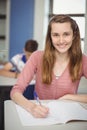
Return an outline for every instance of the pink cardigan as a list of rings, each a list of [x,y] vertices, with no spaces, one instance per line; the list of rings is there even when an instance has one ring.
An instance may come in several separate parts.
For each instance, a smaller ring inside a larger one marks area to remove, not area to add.
[[[55,75],[54,74],[52,75],[53,79],[51,84],[49,85],[43,84],[41,81],[41,65],[43,53],[43,51],[37,51],[33,53],[25,65],[25,66],[18,79],[16,83],[13,87],[11,91],[10,96],[11,96],[16,92],[18,92],[23,93],[26,88],[32,79],[35,73],[36,73],[36,80],[35,89],[37,92],[40,99],[57,99],[62,96],[66,94],[73,94],[77,93],[78,88],[80,80],[75,81],[77,82],[72,82],[70,77],[68,65],[65,70],[59,78],[57,79]],[[83,75],[84,76],[87,78],[87,56],[85,55],[83,55],[83,61],[82,59],[83,65],[82,72],[80,76],[80,79]]]

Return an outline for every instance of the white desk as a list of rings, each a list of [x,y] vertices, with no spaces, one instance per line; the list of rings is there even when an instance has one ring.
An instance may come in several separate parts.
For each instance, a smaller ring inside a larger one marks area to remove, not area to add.
[[[78,121],[72,122],[70,122],[66,124],[59,125],[57,124],[58,125],[44,126],[22,126],[22,125],[18,116],[18,114],[14,105],[14,102],[10,100],[8,100],[4,102],[5,108],[5,112],[4,110],[5,119],[4,117],[5,121],[5,130],[87,130],[87,122]]]
[[[5,76],[0,76],[0,130],[4,130],[4,102],[5,100],[9,100],[10,98],[10,91],[13,86],[16,82],[17,79],[13,78],[3,77]],[[35,83],[36,82],[32,80],[30,84],[30,85],[34,85]]]
[[[4,102],[5,100],[9,100],[10,98],[10,91],[12,87],[15,83],[17,79],[13,78],[9,78],[1,76],[0,77],[0,116],[1,114],[0,121],[0,130],[4,130]],[[85,130],[85,125],[86,125],[86,130],[87,130],[87,123],[84,125],[83,125],[82,121],[80,125],[80,123],[74,123],[72,127],[71,129],[71,126],[68,124],[63,127],[66,128],[66,130],[68,130],[70,127],[70,130],[72,130],[73,127],[74,130],[74,127],[79,128],[77,129],[76,130],[80,129],[78,130]],[[78,91],[80,93],[87,93],[87,79],[86,81],[82,80],[84,81],[82,82]],[[21,129],[17,129],[15,128],[16,126],[16,122],[14,127],[14,123],[11,129],[6,129],[7,130],[22,130],[21,127],[23,126],[20,125],[20,121],[17,119],[18,120],[15,120],[19,122],[19,124],[17,123],[18,128],[19,128]],[[16,113],[14,108],[12,104],[12,103],[7,103],[7,107],[6,105],[7,109],[9,106],[8,104],[10,104],[10,106],[11,108],[6,110],[10,111],[8,110],[12,109],[16,114],[16,115],[14,114],[13,116],[17,116],[15,117],[18,118],[17,115],[17,113]],[[53,129],[56,130],[56,126],[55,125],[50,127],[48,127],[46,128],[53,130]],[[11,115],[7,116],[10,117],[11,117],[10,119],[10,122],[8,123],[6,123],[10,125],[13,120],[11,120],[12,118]],[[37,128],[39,127],[30,127],[33,128],[30,130],[34,130],[36,128],[39,130],[41,130],[40,128],[42,127]],[[62,128],[63,126],[58,126],[59,130],[63,130],[63,128]],[[25,126],[24,130],[28,130],[27,126],[26,128]],[[33,80],[30,84],[34,84]],[[9,121],[8,118],[6,122],[7,122]],[[8,128],[8,126],[6,127]],[[45,128],[44,126],[43,128]]]
[[[4,101],[10,99],[10,91],[12,87],[15,83],[17,79],[13,78],[3,77],[5,76],[0,76],[0,130],[4,130]]]

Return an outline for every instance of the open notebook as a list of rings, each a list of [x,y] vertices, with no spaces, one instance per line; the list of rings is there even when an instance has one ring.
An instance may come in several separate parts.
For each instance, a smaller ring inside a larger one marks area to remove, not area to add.
[[[80,105],[80,104],[76,102],[63,101],[61,100],[57,101],[53,100],[55,101],[51,101],[47,103],[42,104],[48,106],[50,111],[49,112],[48,116],[45,118],[36,118],[34,117],[28,112],[24,109],[18,105],[15,104],[20,120],[23,126],[31,126],[46,125],[50,125],[57,124],[66,123],[72,120],[82,120],[87,121],[87,109],[86,109]]]

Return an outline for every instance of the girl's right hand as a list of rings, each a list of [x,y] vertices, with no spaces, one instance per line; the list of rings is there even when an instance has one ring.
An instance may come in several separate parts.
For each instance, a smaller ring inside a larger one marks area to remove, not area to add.
[[[47,107],[43,105],[39,105],[35,104],[32,109],[31,112],[32,115],[37,118],[43,118],[47,117],[47,116],[49,112],[49,108],[47,108]]]

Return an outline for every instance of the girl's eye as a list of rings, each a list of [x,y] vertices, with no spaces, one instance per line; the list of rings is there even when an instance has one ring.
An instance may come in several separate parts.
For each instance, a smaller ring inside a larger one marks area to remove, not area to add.
[[[56,34],[53,34],[51,35],[56,37],[59,36],[59,35],[55,33]]]
[[[71,34],[67,33],[64,33],[64,36],[69,36]]]

